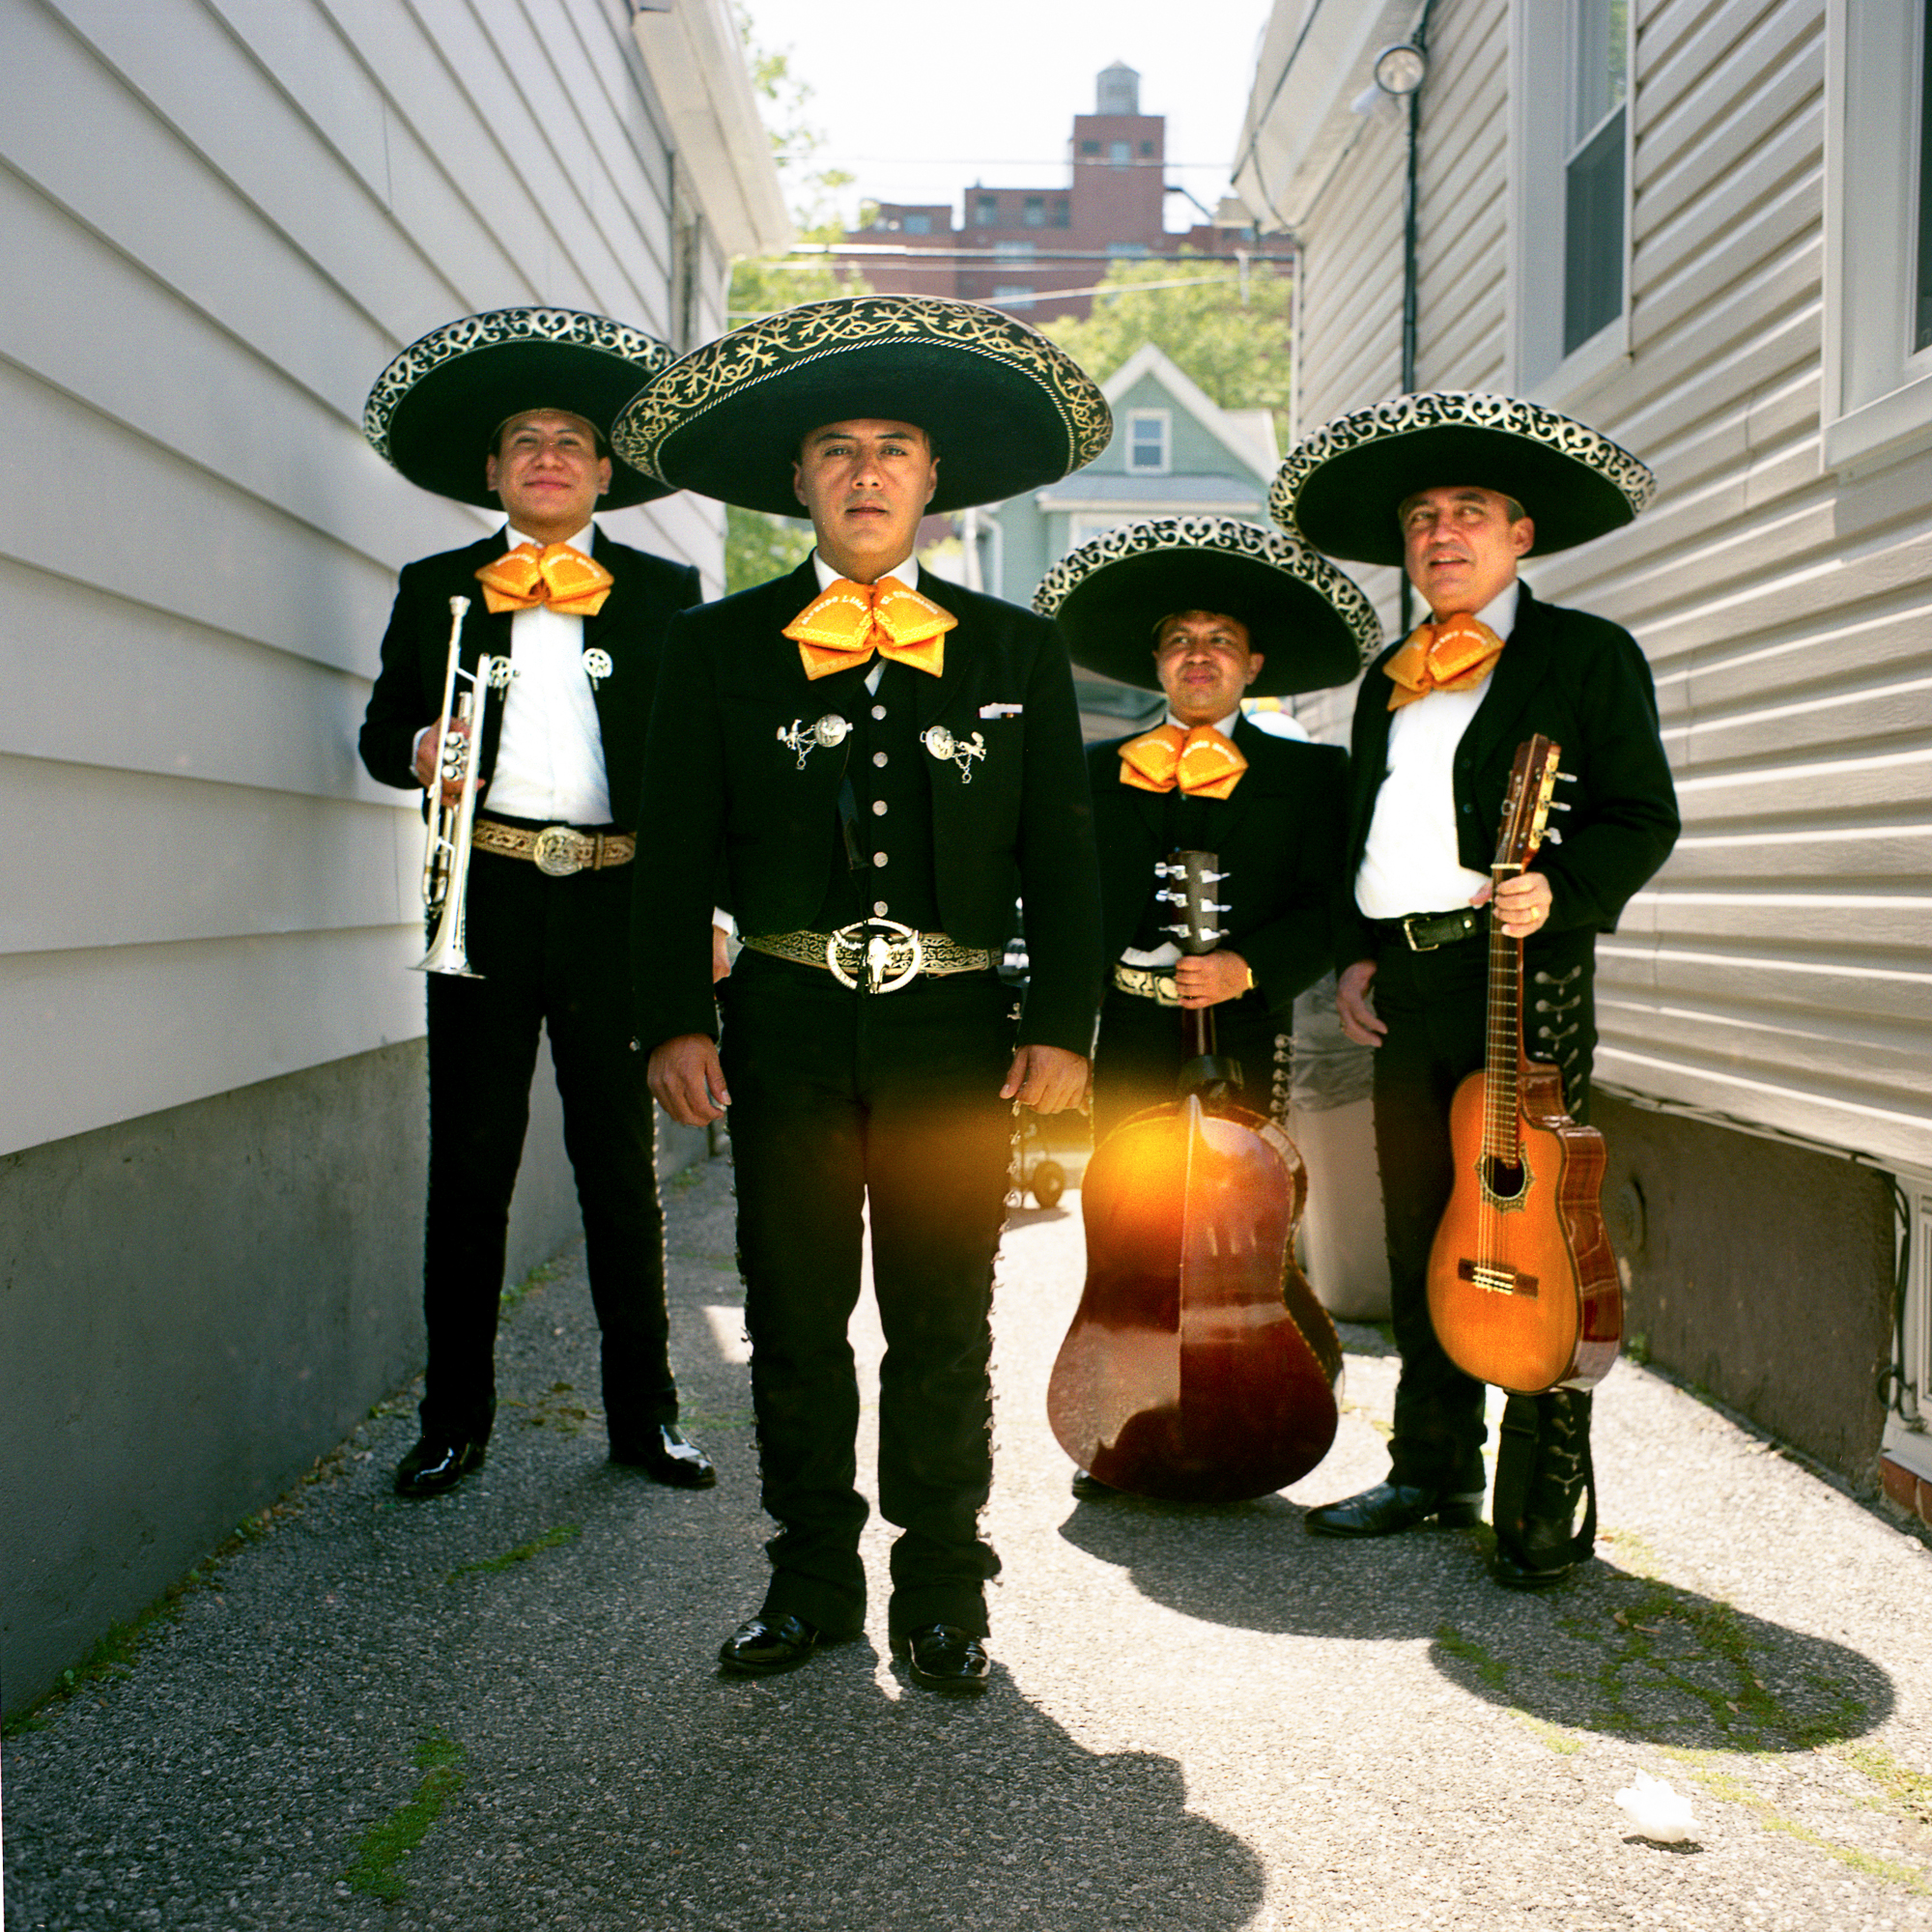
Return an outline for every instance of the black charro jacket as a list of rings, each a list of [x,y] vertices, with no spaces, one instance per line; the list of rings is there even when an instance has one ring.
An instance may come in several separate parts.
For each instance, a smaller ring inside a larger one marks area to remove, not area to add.
[[[1267,735],[1243,717],[1236,724],[1232,741],[1249,763],[1229,799],[1192,799],[1183,805],[1184,843],[1216,853],[1224,878],[1213,896],[1230,909],[1219,922],[1227,935],[1220,944],[1246,960],[1279,1032],[1292,1030],[1293,998],[1328,969],[1331,952],[1330,912],[1341,871],[1347,799],[1345,754],[1338,749]],[[1123,738],[1093,745],[1088,753],[1101,870],[1105,954],[1110,966],[1130,944],[1158,884],[1152,868],[1173,844],[1167,830],[1177,820],[1171,797],[1125,785],[1118,777]]]
[[[634,899],[639,1042],[646,1050],[680,1035],[716,1033],[708,935],[714,894],[749,936],[809,929],[826,899],[835,866],[843,863],[838,802],[851,743],[813,751],[801,764],[781,734],[828,713],[830,678],[814,685],[783,630],[819,593],[810,558],[787,576],[679,616],[668,635],[646,762],[643,813],[671,859]],[[942,724],[962,740],[980,732],[986,749],[966,784],[951,761],[923,758],[931,799],[935,893],[944,931],[960,944],[999,952],[1016,928],[1015,901],[1022,902],[1031,966],[1018,1040],[1089,1053],[1101,974],[1100,924],[1091,807],[1068,660],[1053,625],[1029,611],[950,583],[922,583],[960,622],[945,639],[943,675],[916,678],[919,730]]]
[[[1514,754],[1524,740],[1540,732],[1561,747],[1560,768],[1575,781],[1557,785],[1555,799],[1571,810],[1551,816],[1562,842],[1544,844],[1532,864],[1552,882],[1552,908],[1548,927],[1529,942],[1532,958],[1546,947],[1587,955],[1591,934],[1613,929],[1626,902],[1658,871],[1673,847],[1681,825],[1648,663],[1631,634],[1603,618],[1540,602],[1521,584],[1516,624],[1454,759],[1453,780],[1461,864],[1480,873],[1491,869]],[[1370,667],[1357,698],[1351,739],[1348,845],[1337,920],[1337,966],[1373,956],[1375,945],[1353,903],[1352,886],[1367,841],[1376,797],[1387,768],[1390,683],[1381,668],[1399,641]]]
[[[412,749],[417,734],[440,717],[454,595],[470,598],[461,632],[461,662],[470,671],[483,655],[511,655],[511,612],[489,615],[474,573],[505,550],[502,530],[473,544],[404,566],[358,742],[363,763],[378,782],[418,790]],[[696,570],[616,543],[593,526],[592,554],[614,581],[601,611],[583,621],[583,648],[602,648],[611,658],[612,673],[599,681],[594,695],[614,823],[636,831],[658,647],[673,615],[701,597]],[[478,769],[487,787],[500,738],[501,705],[494,692],[485,712]]]

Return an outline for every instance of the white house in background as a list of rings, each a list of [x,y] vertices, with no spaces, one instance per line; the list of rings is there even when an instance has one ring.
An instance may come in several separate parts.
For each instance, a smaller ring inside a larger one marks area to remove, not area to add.
[[[1347,8],[1276,0],[1236,160],[1238,190],[1262,228],[1293,230],[1302,246],[1298,420],[1309,428],[1403,388],[1405,286],[1414,290],[1414,388],[1502,389],[1581,416],[1646,458],[1661,478],[1657,503],[1627,531],[1527,568],[1539,596],[1591,608],[1629,626],[1651,658],[1686,822],[1670,865],[1601,945],[1601,1110],[1613,1159],[1605,1200],[1629,1274],[1631,1323],[1654,1356],[1829,1464],[1932,1518],[1932,128],[1925,8],[1800,0],[1775,7],[1681,0],[1415,0]],[[1301,714],[1331,740],[1346,733],[1347,702]],[[1424,71],[1413,117],[1377,73],[1398,90]],[[1363,575],[1393,615],[1394,573]],[[1416,244],[1405,243],[1412,139]]]
[[[0,1667],[10,1710],[34,1698],[110,1624],[144,1605],[418,1367],[425,1096],[416,811],[361,773],[355,746],[398,564],[481,534],[490,518],[414,490],[371,454],[359,432],[365,391],[398,348],[464,312],[531,302],[603,311],[684,346],[720,330],[729,257],[781,245],[789,231],[728,0],[579,0],[234,4],[227,0],[11,6],[0,80],[0,195],[16,265],[0,318],[0,391],[19,452],[0,531],[0,786],[16,832],[0,858],[0,1572],[6,1579]],[[577,1211],[543,1078],[512,1236],[518,1271],[567,1238]],[[617,534],[722,577],[718,506],[680,497],[611,519]]]

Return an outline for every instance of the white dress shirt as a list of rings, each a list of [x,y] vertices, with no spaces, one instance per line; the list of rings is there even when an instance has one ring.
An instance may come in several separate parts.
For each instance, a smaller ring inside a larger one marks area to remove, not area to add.
[[[1395,712],[1390,723],[1386,773],[1378,793],[1366,847],[1355,879],[1355,902],[1365,918],[1383,921],[1457,909],[1490,882],[1489,874],[1464,867],[1460,858],[1453,779],[1455,753],[1488,689],[1494,668],[1473,689],[1458,692],[1437,690]],[[1513,630],[1518,605],[1518,583],[1514,581],[1475,616],[1506,641]]]
[[[592,684],[582,666],[583,619],[541,605],[513,613],[510,626],[513,677],[502,698],[501,730],[492,776],[482,804],[491,811],[541,822],[602,825],[611,822],[608,777]],[[588,525],[566,541],[586,554],[592,554],[593,526]],[[508,527],[506,548],[537,540]]]

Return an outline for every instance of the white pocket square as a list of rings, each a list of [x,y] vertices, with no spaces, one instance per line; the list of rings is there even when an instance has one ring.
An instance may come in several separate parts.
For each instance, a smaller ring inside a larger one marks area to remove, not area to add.
[[[981,720],[1022,715],[1024,706],[1019,703],[996,703],[985,704],[980,708],[978,715]]]

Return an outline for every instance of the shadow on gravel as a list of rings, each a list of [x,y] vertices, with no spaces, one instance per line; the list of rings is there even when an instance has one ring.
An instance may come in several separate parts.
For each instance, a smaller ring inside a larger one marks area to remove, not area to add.
[[[1299,1507],[1277,1496],[1217,1508],[1192,1508],[1122,1498],[1077,1507],[1061,1534],[1093,1557],[1127,1570],[1141,1593],[1199,1620],[1245,1630],[1344,1640],[1429,1640],[1435,1668],[1470,1693],[1551,1723],[1688,1747],[1797,1752],[1868,1732],[1888,1719],[1895,1704],[1894,1687],[1884,1671],[1852,1648],[1738,1612],[1730,1605],[1597,1559],[1548,1594],[1516,1596],[1493,1587],[1484,1572],[1491,1532],[1427,1530],[1372,1544],[1332,1543],[1304,1535]]]

